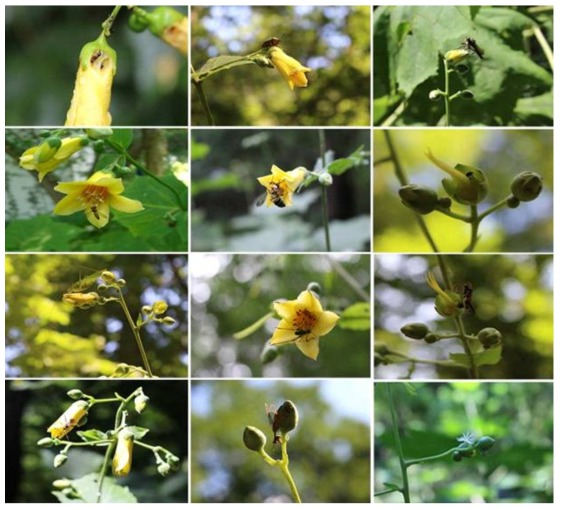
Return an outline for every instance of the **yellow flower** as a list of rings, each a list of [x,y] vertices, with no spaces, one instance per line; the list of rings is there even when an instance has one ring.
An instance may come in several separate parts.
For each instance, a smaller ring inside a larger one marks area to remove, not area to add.
[[[293,194],[306,177],[307,171],[304,167],[299,167],[293,170],[286,172],[274,165],[271,166],[271,175],[261,177],[257,179],[262,186],[266,187],[267,192],[266,201],[267,208],[273,205],[280,207],[290,206],[292,203],[291,199]]]
[[[464,309],[462,297],[456,292],[448,290],[445,291],[441,288],[432,272],[427,272],[426,279],[428,284],[434,292],[436,292],[437,296],[435,300],[435,309],[441,316],[448,317],[459,314]]]
[[[111,99],[111,90],[114,76],[117,69],[116,65],[117,59],[116,52],[111,48],[102,34],[98,39],[84,45],[81,51],[79,59],[79,65],[70,107],[68,111],[65,126],[83,126],[90,127],[111,125],[112,118],[109,110]]]
[[[461,49],[449,50],[444,56],[445,60],[454,64],[457,64],[465,60],[470,54],[468,50],[459,48]]]
[[[47,430],[51,435],[52,438],[61,439],[69,433],[87,413],[89,406],[88,402],[81,400],[76,400]]]
[[[306,290],[300,293],[297,300],[273,303],[276,312],[282,319],[279,323],[270,341],[271,346],[293,343],[309,358],[316,360],[319,353],[319,338],[329,333],[335,326],[339,319],[338,315],[330,311],[324,311],[320,302],[311,291]]]
[[[300,87],[307,87],[308,83],[307,78],[305,73],[311,71],[311,69],[303,66],[300,62],[286,54],[280,47],[272,47],[268,52],[268,56],[274,65],[288,84],[291,90],[293,90],[295,86]]]
[[[129,475],[132,463],[132,458],[134,438],[134,433],[127,428],[125,428],[118,433],[118,436],[116,450],[112,462],[112,471],[114,475],[120,477]]]
[[[20,157],[19,165],[26,170],[35,170],[39,172],[39,181],[41,182],[47,173],[49,173],[68,160],[72,155],[80,150],[87,145],[88,141],[87,137],[71,137],[60,140],[54,137],[52,137],[37,146],[27,149]],[[55,140],[60,141],[60,146],[55,150],[57,144]]]
[[[88,293],[67,293],[63,295],[62,300],[64,302],[72,305],[79,308],[88,308],[98,303],[99,295],[95,292],[90,292]]]
[[[164,29],[160,37],[168,44],[180,51],[183,55],[187,55],[188,43],[188,18],[184,16],[179,20]]]
[[[156,315],[160,315],[166,312],[168,308],[168,304],[164,301],[156,301],[152,306],[152,310]]]
[[[65,216],[73,214],[79,211],[85,211],[87,220],[98,229],[103,227],[109,222],[110,207],[125,213],[135,213],[144,209],[140,201],[120,196],[124,190],[122,179],[113,177],[106,173],[100,171],[95,173],[86,181],[60,183],[53,189],[67,195],[54,208],[54,214]]]

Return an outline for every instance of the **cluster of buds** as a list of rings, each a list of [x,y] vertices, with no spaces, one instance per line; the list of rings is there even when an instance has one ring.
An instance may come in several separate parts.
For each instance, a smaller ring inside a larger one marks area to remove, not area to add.
[[[168,304],[164,301],[157,301],[150,305],[146,305],[142,307],[142,311],[137,320],[137,327],[141,327],[146,324],[152,321],[153,322],[161,323],[167,326],[172,326],[176,323],[175,319],[169,316],[161,317],[168,309]]]
[[[460,462],[465,458],[475,457],[478,453],[482,455],[489,451],[493,447],[497,440],[489,436],[483,436],[477,440],[472,434],[464,434],[456,440],[461,444],[452,451],[451,457],[454,462]]]

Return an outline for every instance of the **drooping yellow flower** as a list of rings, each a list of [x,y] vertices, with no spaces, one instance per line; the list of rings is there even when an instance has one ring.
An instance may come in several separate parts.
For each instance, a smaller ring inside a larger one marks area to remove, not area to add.
[[[184,55],[187,55],[188,45],[188,18],[184,16],[164,29],[161,35],[162,40],[179,51]]]
[[[305,73],[311,71],[311,69],[304,66],[298,61],[284,52],[280,47],[274,45],[268,52],[268,56],[274,65],[288,84],[291,90],[294,90],[294,87],[307,87],[308,83],[307,78]]]
[[[309,358],[316,360],[319,353],[319,338],[329,333],[335,326],[340,317],[336,313],[323,310],[321,303],[313,293],[307,290],[300,293],[296,301],[274,302],[274,308],[277,314],[282,318],[277,327],[269,343],[275,346],[293,343]]]
[[[257,179],[260,184],[266,188],[266,203],[267,207],[274,205],[281,207],[290,206],[292,203],[292,195],[304,180],[307,174],[307,170],[303,167],[298,167],[288,172],[283,171],[275,165],[271,166],[271,175],[261,177]]]
[[[95,173],[86,181],[60,183],[53,189],[67,195],[54,208],[54,214],[65,216],[81,211],[85,211],[87,220],[97,228],[103,228],[108,222],[111,208],[127,213],[135,213],[144,209],[142,202],[121,196],[124,190],[122,179],[113,177],[106,173],[100,171]]]
[[[68,111],[65,126],[82,126],[86,127],[109,126],[112,120],[109,110],[111,99],[111,92],[113,80],[117,67],[117,59],[116,52],[109,46],[103,33],[98,39],[84,45],[81,51],[79,59],[79,65],[70,107]]]
[[[69,137],[61,140],[55,137],[51,137],[40,144],[26,150],[20,157],[19,163],[21,167],[27,170],[34,170],[39,172],[38,178],[41,183],[45,175],[53,171],[60,165],[64,163],[75,153],[79,151],[88,144],[88,137]]]
[[[87,293],[67,293],[63,295],[62,300],[64,302],[72,305],[78,308],[88,308],[97,304],[99,299],[99,295],[95,292],[91,292]]]
[[[78,423],[87,413],[89,406],[88,402],[81,400],[76,400],[47,430],[51,435],[52,438],[60,439],[66,436]]]
[[[127,428],[125,428],[118,433],[118,436],[116,450],[112,462],[112,471],[114,475],[120,477],[129,475],[132,463],[132,458],[134,438],[133,432]]]

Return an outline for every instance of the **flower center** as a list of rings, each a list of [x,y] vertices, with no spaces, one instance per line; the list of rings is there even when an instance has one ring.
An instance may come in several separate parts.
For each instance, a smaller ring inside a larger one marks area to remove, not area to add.
[[[278,200],[284,200],[288,193],[288,188],[286,182],[282,180],[278,182],[271,182],[268,186],[268,192],[272,201],[275,203]]]
[[[292,324],[296,331],[296,335],[300,336],[304,336],[310,334],[313,328],[317,322],[317,317],[310,311],[306,309],[298,309],[295,313]]]
[[[84,188],[77,199],[89,206],[98,206],[106,201],[109,194],[108,188],[103,186],[89,185]]]

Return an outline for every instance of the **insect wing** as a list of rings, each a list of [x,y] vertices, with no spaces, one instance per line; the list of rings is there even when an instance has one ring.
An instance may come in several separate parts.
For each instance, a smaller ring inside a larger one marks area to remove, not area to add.
[[[264,192],[258,196],[255,203],[257,207],[263,206],[265,202],[267,197],[268,192],[266,191]]]

